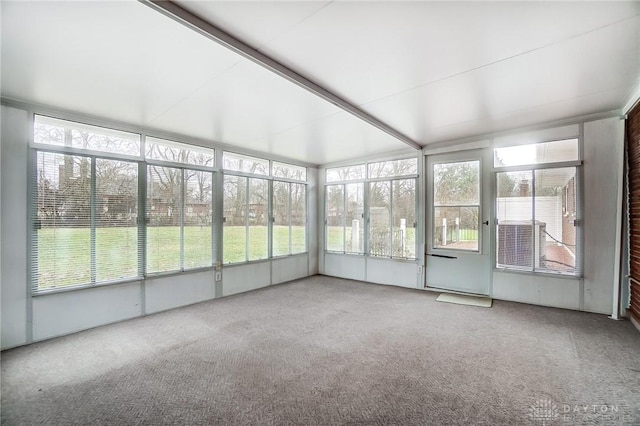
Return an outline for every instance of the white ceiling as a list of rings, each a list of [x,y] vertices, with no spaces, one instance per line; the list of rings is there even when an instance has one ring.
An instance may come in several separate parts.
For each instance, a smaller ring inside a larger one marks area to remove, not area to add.
[[[178,1],[180,5],[351,102],[423,145],[620,108],[627,100],[640,75],[640,2],[488,2],[199,2]],[[406,145],[348,113],[137,2],[2,2],[2,96],[232,145],[316,164],[321,164],[404,149]]]

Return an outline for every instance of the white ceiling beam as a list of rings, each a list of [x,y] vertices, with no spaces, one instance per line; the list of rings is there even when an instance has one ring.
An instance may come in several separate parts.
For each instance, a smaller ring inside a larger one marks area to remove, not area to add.
[[[304,76],[294,71],[272,58],[251,47],[228,33],[170,1],[144,0],[138,0],[142,3],[189,28],[251,61],[303,88],[384,132],[415,149],[420,150],[422,146],[404,134],[327,89]]]

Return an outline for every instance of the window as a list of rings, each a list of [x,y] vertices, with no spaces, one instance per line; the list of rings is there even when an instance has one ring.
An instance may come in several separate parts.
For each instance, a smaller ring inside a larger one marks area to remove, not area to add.
[[[92,267],[91,190],[92,184],[91,159],[87,157],[75,156],[43,152],[37,152],[37,217],[33,242],[34,265],[33,266],[35,290],[86,284],[92,282]]]
[[[434,164],[433,171],[434,192],[433,199],[433,230],[433,247],[440,249],[449,249],[471,251],[479,251],[479,240],[478,235],[480,207],[480,160]]]
[[[138,251],[138,226],[137,222],[138,212],[138,167],[137,163],[97,158],[96,163],[96,198],[96,219],[95,242],[96,264],[96,281],[100,282],[117,280],[125,278],[138,276],[138,266],[140,262]]]
[[[147,214],[148,220],[146,233],[147,237],[147,273],[155,273],[169,271],[177,271],[181,269],[181,203],[182,176],[181,169],[156,166],[148,166],[147,179]]]
[[[49,145],[54,152],[35,150],[35,158],[33,213],[34,223],[31,252],[32,266],[32,286],[35,292],[64,287],[112,282],[140,276],[141,252],[139,245],[138,214],[138,166],[136,162],[103,157],[114,154],[128,156],[139,155],[140,143],[138,135],[37,116],[34,123],[34,142],[38,145]],[[81,155],[64,153],[67,148],[80,149],[88,153]]]
[[[307,169],[304,167],[226,152],[223,152],[223,166],[225,170],[223,206],[224,212],[223,239],[223,263],[234,263],[265,259],[270,256],[282,256],[306,252],[306,190]],[[271,241],[269,241],[269,232],[271,228]]]
[[[273,256],[279,256],[300,253],[306,251],[306,185],[287,182],[274,181],[273,186]]]
[[[326,250],[334,252],[364,254],[367,246],[369,256],[415,259],[416,253],[416,184],[418,165],[417,158],[404,159],[327,169],[326,173],[327,183],[325,189]],[[365,217],[368,217],[368,232],[365,239]],[[368,196],[368,202],[365,208],[364,195],[366,189]],[[362,179],[365,182],[348,182]]]
[[[213,217],[212,198],[212,172],[185,170],[184,196],[186,209],[184,216],[184,261],[185,269],[211,266],[213,257],[212,248],[212,221]]]
[[[34,292],[74,286],[85,286],[141,278],[147,275],[211,267],[215,259],[214,170],[216,157],[214,149],[120,131],[36,115],[34,122],[32,192],[31,277]],[[222,159],[225,175],[220,185],[223,191],[222,222],[224,247],[222,258],[225,263],[246,262],[307,252],[307,168],[233,153],[224,152]]]
[[[345,167],[335,168],[331,168],[326,170],[326,181],[329,182],[345,181],[363,179],[365,178],[365,165],[364,164],[360,165],[350,166]]]
[[[212,170],[214,159],[214,150],[150,137],[145,140],[147,167],[147,176],[146,273],[155,273],[179,271],[212,266],[213,262],[212,242],[213,238],[213,205]],[[167,166],[169,162],[176,166]]]
[[[146,151],[145,156],[147,159],[165,161],[176,163],[213,167],[214,165],[214,149],[183,144],[151,137],[147,137],[145,141]]]
[[[327,209],[326,213],[327,223],[327,250],[347,253],[364,254],[364,184],[360,183],[352,183],[354,184],[331,185],[327,185],[326,189],[327,193]]]
[[[415,231],[416,221],[415,217],[416,203],[415,197],[416,181],[415,177],[410,179],[376,180],[369,183],[369,215],[370,219],[369,238],[369,255],[374,256],[400,258],[415,258]],[[417,162],[415,158],[378,162],[368,164],[368,179],[391,178],[405,176],[415,176],[417,172]]]
[[[34,143],[40,144],[82,149],[106,153],[115,153],[136,156],[140,156],[140,136],[135,134],[60,120],[44,116],[36,115],[34,129]]]
[[[269,175],[269,161],[263,159],[227,152],[223,152],[223,169],[232,171],[248,173],[260,175]]]
[[[405,159],[373,163],[368,164],[368,178],[374,178],[393,177],[404,176],[417,175],[417,161],[414,157],[409,159]]]
[[[293,180],[306,181],[307,177],[307,172],[306,168],[273,161],[272,166],[272,173],[273,177],[278,178],[284,178]]]
[[[415,179],[399,179],[397,180],[373,182],[370,185],[370,230],[369,243],[371,256],[376,256],[400,258],[415,258],[415,225]]]
[[[146,274],[211,266],[213,261],[212,238],[212,188],[213,150],[152,138],[147,139],[145,156],[150,164],[142,162],[140,135],[35,115],[34,126],[35,158],[33,216],[35,221],[31,249],[33,290],[39,291],[71,286],[100,284],[138,278]],[[146,221],[139,221],[139,185],[146,180]],[[139,177],[139,169],[147,171]],[[201,168],[194,171],[186,166]]]
[[[521,156],[527,155],[525,164],[537,164],[536,168],[529,170],[509,170],[508,166],[496,173],[497,195],[496,202],[497,220],[497,268],[575,275],[580,275],[579,226],[579,216],[577,195],[580,191],[577,186],[580,163],[578,159],[578,139],[571,140],[546,143],[541,147],[529,145],[498,149],[494,151],[495,164],[514,164],[521,166],[524,160],[520,159],[517,150],[521,149]],[[554,163],[564,163],[562,167],[552,167]]]
[[[264,179],[227,175],[224,179],[224,225],[223,238],[224,242],[223,259],[224,263],[234,263],[268,258],[268,181]]]

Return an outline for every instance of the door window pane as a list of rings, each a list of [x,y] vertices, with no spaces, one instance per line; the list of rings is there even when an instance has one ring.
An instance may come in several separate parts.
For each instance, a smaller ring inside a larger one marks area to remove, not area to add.
[[[467,162],[445,163],[434,165],[434,205],[442,206],[447,205],[479,205],[480,183],[480,161],[469,161]]]
[[[435,164],[433,168],[434,178],[434,187],[433,242],[434,248],[443,248],[459,250],[479,251],[480,182],[480,160],[473,161]]]
[[[478,221],[479,207],[459,207],[435,207],[434,212],[434,247],[461,250],[479,251]]]

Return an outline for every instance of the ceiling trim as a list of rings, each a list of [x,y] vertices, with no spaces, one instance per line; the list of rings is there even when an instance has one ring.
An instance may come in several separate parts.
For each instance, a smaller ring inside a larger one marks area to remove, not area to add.
[[[251,47],[237,38],[170,1],[158,0],[138,0],[142,3],[157,11],[190,29],[231,50],[245,58],[282,77],[323,99],[417,150],[421,150],[422,146],[409,137],[329,90],[287,67],[269,56]]]

